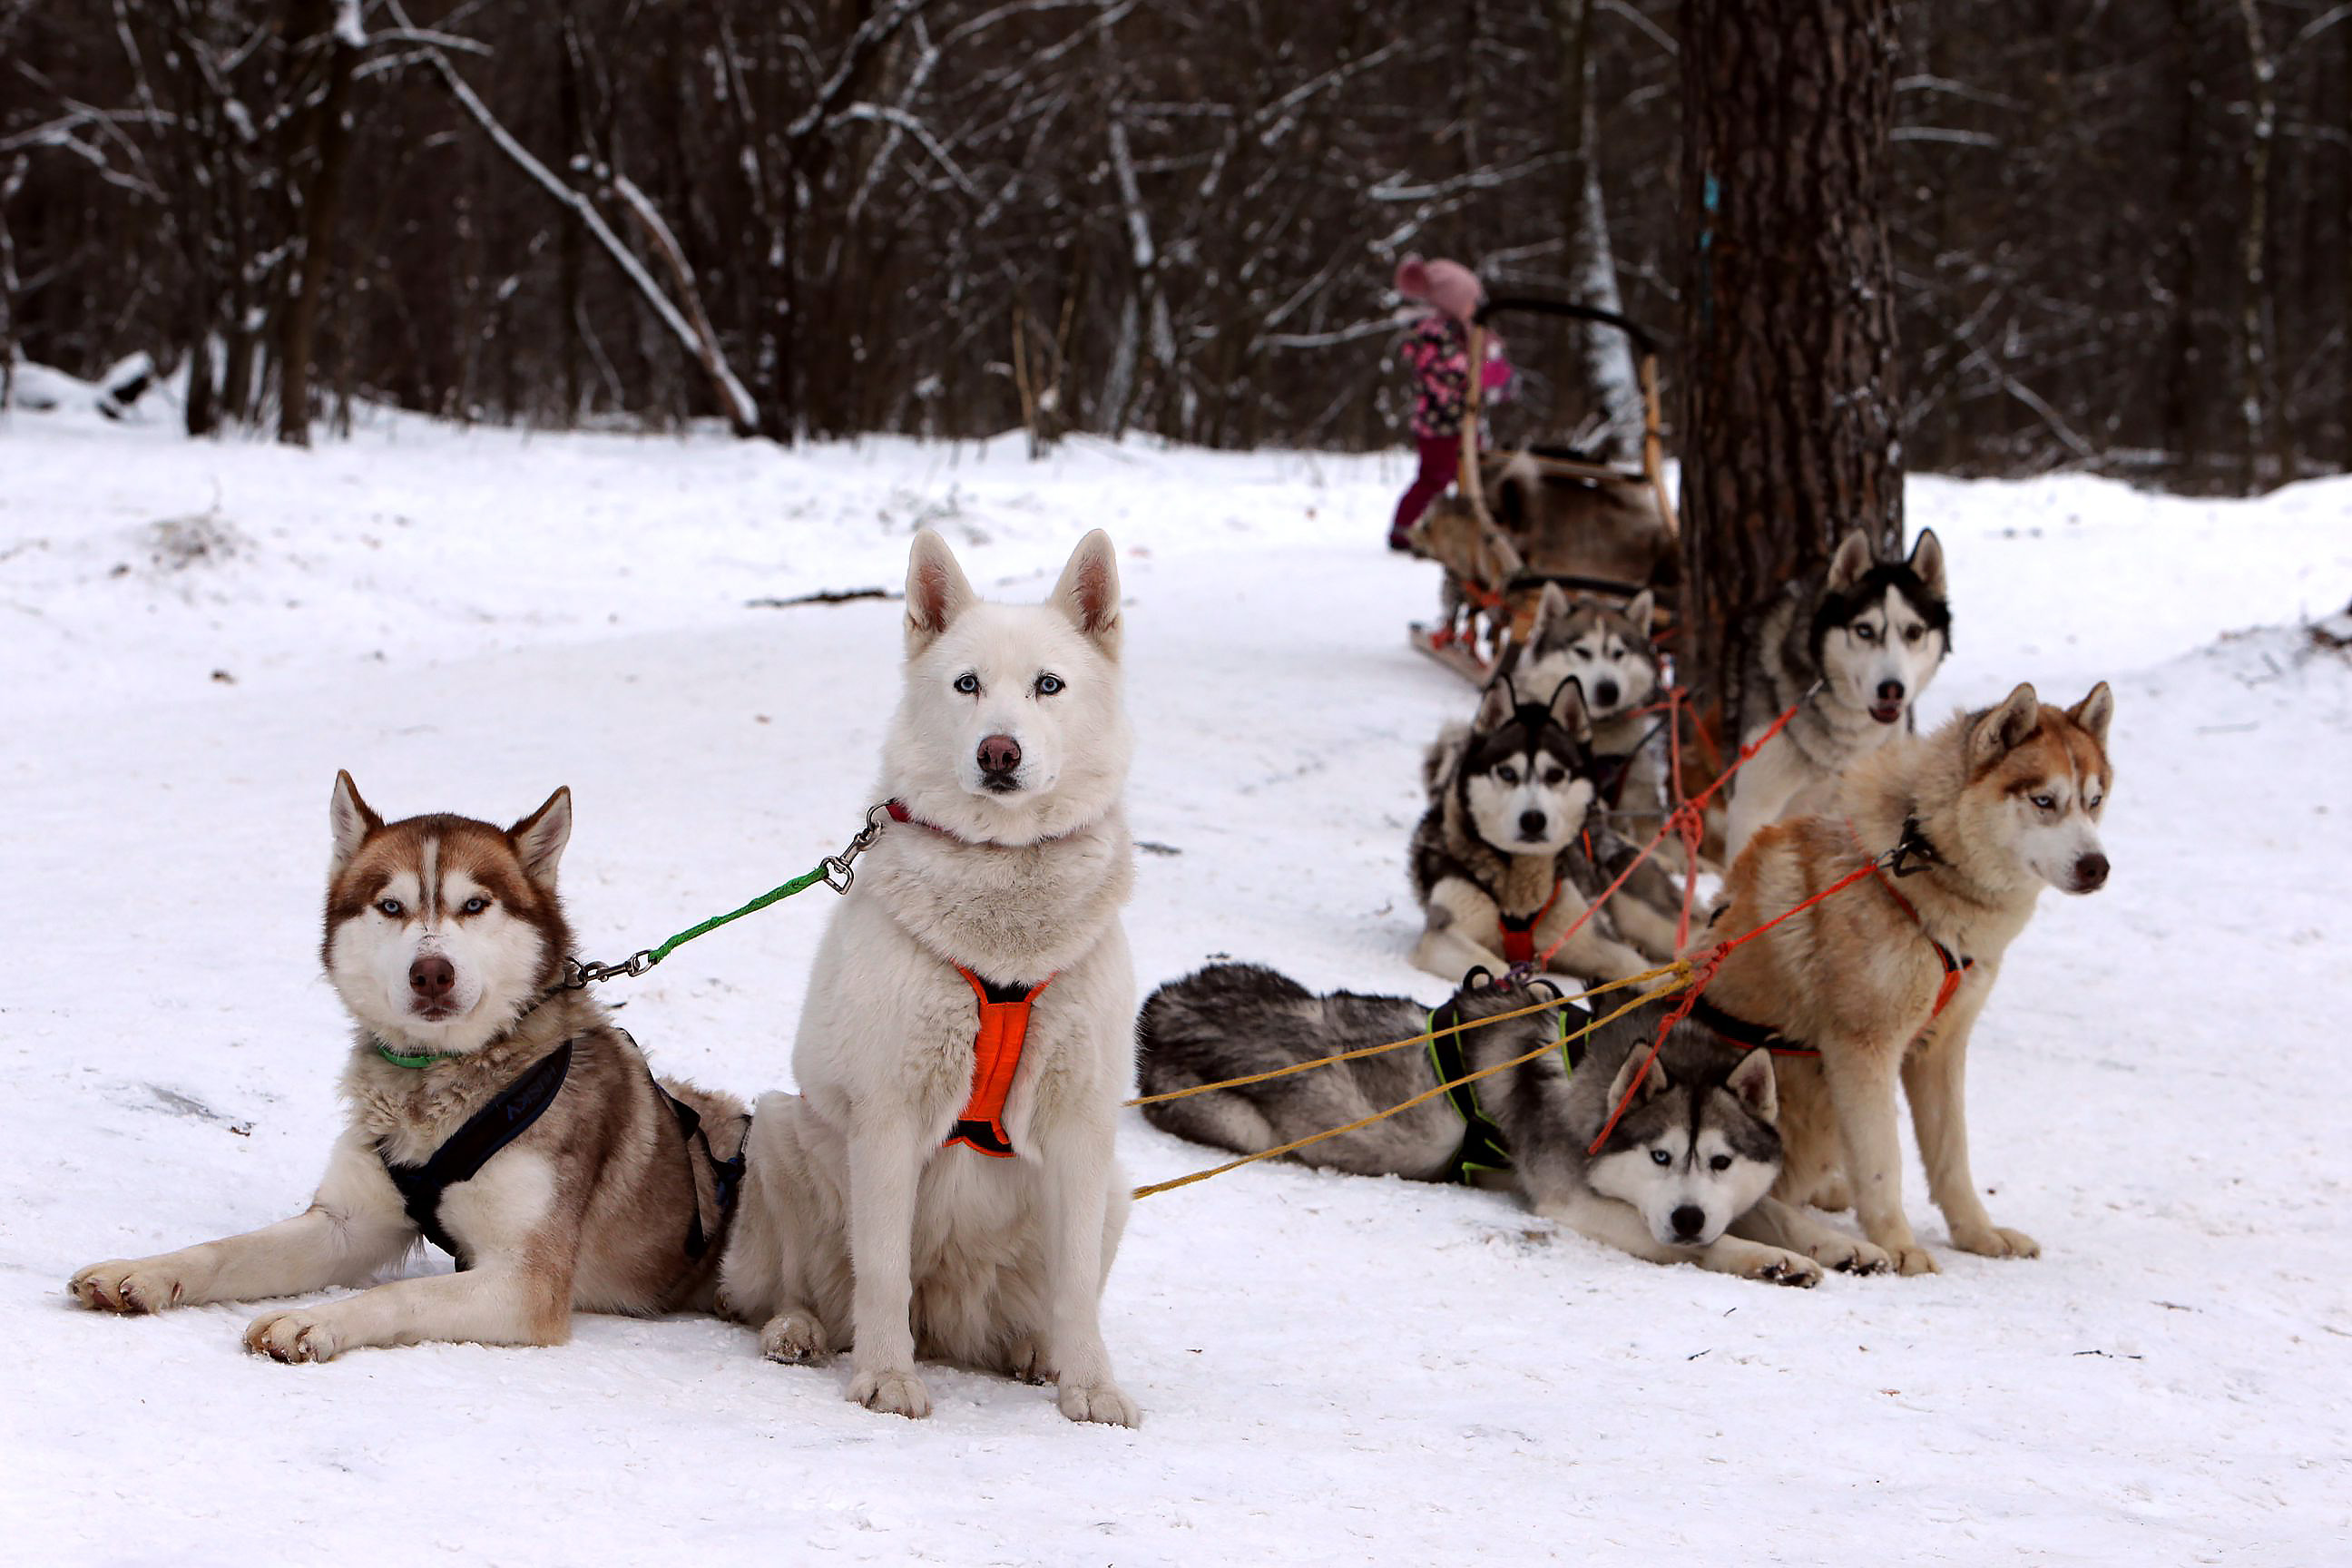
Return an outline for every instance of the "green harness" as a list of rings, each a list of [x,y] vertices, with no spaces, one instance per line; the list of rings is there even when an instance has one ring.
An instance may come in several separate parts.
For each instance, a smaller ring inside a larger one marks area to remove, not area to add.
[[[1457,1082],[1470,1072],[1462,1043],[1458,1010],[1452,1024],[1440,1027],[1437,1013],[1453,1009],[1452,1003],[1427,1015],[1427,1031],[1432,1037],[1426,1047],[1439,1083],[1451,1084],[1444,1096],[1464,1121],[1462,1138],[1439,1180],[1462,1184],[1473,1184],[1476,1172],[1509,1173],[1513,1165],[1508,1142],[1501,1129],[1483,1109],[1475,1083]],[[1583,1031],[1570,1040],[1567,1004],[1555,1009],[1563,1070],[1573,1075]]]

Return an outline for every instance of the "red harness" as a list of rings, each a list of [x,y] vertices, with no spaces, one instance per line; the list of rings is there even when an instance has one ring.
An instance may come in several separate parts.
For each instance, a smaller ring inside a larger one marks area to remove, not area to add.
[[[1535,928],[1555,905],[1559,895],[1561,882],[1556,881],[1550,896],[1542,907],[1531,915],[1516,918],[1498,912],[1497,918],[1502,938],[1502,955],[1511,964],[1532,963],[1536,958]]]
[[[1894,901],[1919,928],[1921,935],[1934,948],[1946,972],[1929,1018],[1931,1022],[1941,1016],[1958,992],[1974,961],[1972,957],[1958,956],[1927,931],[1925,922],[1913,902],[1902,893],[1879,860],[1870,861],[1875,879]],[[1850,838],[1858,852],[1864,853],[1856,829],[1849,818],[1847,824]],[[1916,835],[1916,824],[1906,822],[1906,846],[1910,845]],[[1903,849],[1898,847],[1897,875],[1904,874]],[[1920,847],[1925,847],[1924,837],[1916,838]],[[1916,856],[1919,849],[1912,848],[1907,853]]]

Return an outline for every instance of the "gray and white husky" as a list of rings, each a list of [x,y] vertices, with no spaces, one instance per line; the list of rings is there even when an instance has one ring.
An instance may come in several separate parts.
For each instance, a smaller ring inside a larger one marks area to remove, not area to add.
[[[1481,972],[1435,1011],[1408,998],[1312,992],[1258,965],[1218,964],[1156,990],[1139,1017],[1141,1085],[1149,1097],[1436,1031],[1438,1041],[1145,1106],[1144,1117],[1164,1131],[1236,1152],[1257,1152],[1393,1107],[1471,1070],[1531,1058],[1371,1125],[1311,1144],[1286,1157],[1324,1170],[1513,1186],[1535,1212],[1633,1255],[1798,1286],[1817,1283],[1823,1265],[1872,1272],[1885,1266],[1885,1255],[1767,1196],[1782,1166],[1774,1074],[1769,1056],[1722,1044],[1687,1022],[1674,1030],[1630,1109],[1595,1155],[1588,1152],[1654,1038],[1657,1003],[1551,1051],[1541,1047],[1590,1021],[1580,1004],[1446,1034],[1454,1026],[1522,1008],[1553,993],[1548,981],[1526,988],[1491,984]]]
[[[1574,679],[1563,679],[1544,701],[1523,701],[1507,673],[1490,682],[1470,725],[1449,725],[1424,753],[1423,780],[1430,804],[1412,837],[1408,874],[1425,922],[1412,962],[1450,983],[1476,966],[1499,973],[1538,956],[1577,921],[1634,851],[1595,812],[1599,770],[1591,752],[1582,697]],[[1658,907],[1659,888],[1644,883],[1639,898],[1615,898],[1586,921],[1553,959],[1552,968],[1585,977],[1621,979],[1673,955],[1675,921]],[[1635,880],[1664,884],[1664,875],[1646,864]]]
[[[1507,649],[1501,665],[1520,701],[1544,701],[1567,679],[1578,682],[1590,728],[1590,748],[1597,764],[1600,806],[1620,818],[1637,819],[1641,832],[1652,830],[1664,816],[1664,749],[1663,717],[1645,712],[1662,695],[1663,660],[1653,638],[1654,597],[1647,589],[1624,605],[1581,595],[1571,598],[1557,584],[1546,586],[1527,637]]]
[[[147,1258],[96,1263],[75,1273],[68,1289],[84,1306],[131,1313],[365,1285],[427,1237],[459,1258],[459,1272],[404,1278],[321,1303],[263,1313],[245,1331],[247,1348],[285,1362],[323,1362],[352,1349],[443,1341],[545,1345],[566,1340],[573,1310],[644,1314],[711,1307],[744,1112],[740,1100],[653,1077],[635,1044],[583,990],[558,988],[570,940],[556,890],[556,868],[572,827],[571,795],[563,789],[510,828],[444,814],[383,823],[342,773],[334,787],[322,959],[355,1028],[341,1055],[347,1119],[307,1210],[258,1230]]]
[[[1131,745],[1121,690],[1119,584],[1111,542],[1098,530],[1080,542],[1046,605],[1010,606],[982,602],[938,533],[914,540],[906,590],[904,692],[886,738],[880,789],[897,818],[861,863],[820,944],[793,1052],[799,1095],[763,1096],[752,1128],[746,1197],[721,1279],[727,1310],[759,1325],[770,1357],[795,1363],[850,1350],[849,1398],[876,1410],[919,1418],[931,1408],[917,1355],[1057,1382],[1059,1406],[1070,1418],[1135,1426],[1139,1410],[1115,1381],[1099,1325],[1098,1299],[1124,1226],[1129,1185],[1114,1156],[1114,1132],[1132,1068],[1134,980],[1118,912],[1132,886],[1132,850],[1122,802]]]
[[[1768,613],[1741,662],[1738,732],[1745,745],[1793,705],[1795,717],[1734,776],[1729,787],[1725,864],[1734,861],[1759,827],[1819,808],[1827,799],[1832,779],[1856,758],[1912,730],[1913,707],[1949,651],[1951,616],[1942,548],[1932,530],[1922,530],[1906,561],[1874,562],[1866,532],[1856,529],[1845,537],[1822,577],[1791,585]]]

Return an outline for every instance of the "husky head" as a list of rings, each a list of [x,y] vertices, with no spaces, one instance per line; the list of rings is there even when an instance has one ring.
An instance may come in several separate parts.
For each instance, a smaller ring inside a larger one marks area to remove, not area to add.
[[[2097,829],[2113,776],[2105,745],[2114,706],[2111,689],[2102,681],[2071,710],[2042,705],[2031,684],[2020,684],[2000,706],[1963,717],[1969,782],[1958,801],[1958,840],[1980,856],[1979,845],[2007,857],[2013,880],[2035,879],[2071,894],[2087,894],[2103,887],[2110,871]]]
[[[1500,853],[1512,856],[1557,856],[1582,828],[1594,800],[1593,767],[1581,696],[1574,680],[1561,680],[1547,702],[1519,702],[1507,675],[1488,685],[1469,735],[1463,741],[1453,785],[1477,837]]]
[[[1572,678],[1579,683],[1591,721],[1597,726],[1652,701],[1657,694],[1661,661],[1651,637],[1654,595],[1645,589],[1623,607],[1581,596],[1572,600],[1555,584],[1546,586],[1520,659],[1515,661],[1514,688],[1524,697],[1539,701],[1557,689],[1560,680]]]
[[[1669,1081],[1660,1062],[1652,1064],[1629,1108],[1587,1169],[1593,1190],[1634,1207],[1660,1245],[1697,1247],[1708,1245],[1766,1194],[1780,1173],[1782,1161],[1775,1076],[1768,1052],[1748,1051],[1719,1079]],[[1647,1053],[1646,1044],[1636,1042],[1610,1088],[1608,1103],[1612,1110],[1623,1099]]]
[[[388,1046],[447,1055],[474,1051],[498,1037],[558,979],[570,938],[556,894],[556,869],[572,826],[570,792],[560,787],[541,806],[509,828],[447,814],[416,816],[388,825],[362,800],[348,773],[341,773],[331,798],[331,843],[321,957],[330,981],[353,1018]]]
[[[967,838],[1018,846],[1073,830],[1109,810],[1124,785],[1130,743],[1121,693],[1119,583],[1112,542],[1098,529],[1079,542],[1050,598],[1043,605],[1001,605],[979,599],[940,535],[927,529],[913,542],[907,586],[905,690],[885,746],[886,786],[918,816]]]
[[[1810,629],[1811,656],[1834,700],[1851,710],[1866,710],[1876,722],[1891,725],[1903,721],[1949,650],[1950,615],[1941,545],[1931,530],[1922,531],[1906,562],[1874,563],[1867,534],[1858,529],[1846,535],[1834,557]]]

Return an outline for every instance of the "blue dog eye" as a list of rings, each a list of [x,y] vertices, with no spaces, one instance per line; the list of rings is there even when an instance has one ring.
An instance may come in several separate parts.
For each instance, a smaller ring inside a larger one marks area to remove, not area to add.
[[[964,694],[976,694],[980,689],[980,682],[975,673],[966,672],[959,677],[954,683],[954,689]]]
[[[1066,683],[1057,676],[1051,673],[1045,673],[1039,676],[1035,684],[1036,693],[1041,696],[1050,696],[1064,690]]]
[[[1671,1165],[1673,1157],[1665,1151],[1662,1149],[1654,1149],[1651,1152],[1654,1163],[1661,1166]]]
[[[397,918],[404,913],[404,906],[399,900],[387,898],[378,903],[377,908],[388,917]]]

